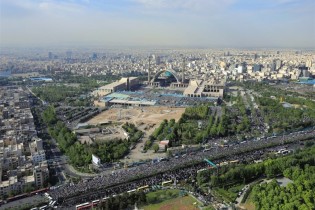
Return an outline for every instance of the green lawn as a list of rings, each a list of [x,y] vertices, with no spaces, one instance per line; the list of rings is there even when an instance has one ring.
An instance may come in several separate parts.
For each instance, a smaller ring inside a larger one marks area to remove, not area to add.
[[[230,202],[234,202],[237,197],[237,195],[240,189],[241,190],[244,186],[243,184],[241,185],[234,186],[226,190],[222,188],[216,188],[215,190],[225,201]]]
[[[192,197],[188,195],[183,197],[179,197],[172,199],[166,200],[160,203],[148,205],[143,207],[141,207],[141,209],[148,210],[196,210],[200,209],[196,206],[200,204],[197,200]],[[195,206],[194,203],[197,204]]]
[[[161,202],[166,200],[175,198],[179,196],[180,195],[180,191],[176,189],[171,189],[167,190],[160,190],[153,192],[151,192],[146,195],[148,203],[156,203]]]
[[[255,205],[252,201],[251,197],[252,193],[250,192],[249,196],[247,198],[246,202],[240,205],[243,207],[248,210],[255,210],[255,208],[256,210]]]

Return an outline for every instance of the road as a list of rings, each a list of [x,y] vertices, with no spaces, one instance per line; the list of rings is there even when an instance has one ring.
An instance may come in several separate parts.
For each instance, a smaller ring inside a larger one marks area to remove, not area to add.
[[[95,176],[98,174],[92,174],[82,173],[76,170],[69,164],[68,163],[68,158],[62,154],[60,150],[57,145],[57,143],[54,139],[49,136],[47,129],[47,127],[43,125],[43,122],[37,122],[37,124],[35,124],[37,132],[42,138],[44,143],[44,147],[46,155],[46,159],[47,159],[49,163],[53,173],[58,179],[58,185],[62,184],[66,181],[67,177],[64,175],[67,175],[71,177],[80,177],[85,178],[93,176]],[[43,111],[44,106],[45,107],[46,103],[34,94],[29,87],[26,87],[29,92],[38,100],[37,106],[35,106],[41,110],[39,111]]]
[[[41,195],[33,195],[35,196],[28,197],[18,200],[10,202],[6,204],[3,204],[0,208],[1,209],[5,210],[8,209],[20,209],[21,207],[32,206],[36,206],[43,203],[49,203],[49,201],[45,196]]]
[[[49,151],[46,152],[49,154],[49,160],[53,161],[54,163],[53,165],[57,174],[59,180],[62,184],[66,179],[66,176],[64,175],[67,175],[71,177],[77,177],[88,178],[93,177],[99,175],[97,174],[92,174],[84,173],[77,171],[74,167],[69,164],[68,163],[68,158],[64,155],[62,153],[58,147],[55,139],[51,138],[50,141],[51,145]]]
[[[249,143],[245,143],[238,148],[221,148],[219,152],[215,154],[215,150],[208,153],[199,152],[192,156],[186,156],[190,158],[184,158],[178,159],[172,158],[167,162],[160,164],[149,174],[143,170],[148,167],[146,165],[142,165],[142,172],[141,170],[135,173],[137,167],[132,168],[131,170],[127,170],[122,174],[121,174],[114,179],[111,178],[103,183],[100,182],[107,179],[106,177],[113,177],[102,174],[102,176],[96,179],[90,180],[95,184],[89,185],[90,181],[86,181],[85,184],[81,183],[81,187],[79,188],[75,185],[65,191],[63,191],[64,195],[63,199],[66,204],[76,203],[76,201],[85,201],[92,198],[96,199],[108,194],[110,192],[121,192],[121,190],[131,190],[130,187],[139,186],[143,186],[143,182],[140,180],[145,180],[146,183],[155,183],[162,178],[158,175],[152,175],[158,173],[163,173],[163,177],[171,177],[176,175],[174,173],[182,174],[180,177],[185,179],[190,176],[191,173],[195,173],[196,169],[207,166],[202,161],[204,157],[208,157],[212,160],[217,160],[214,162],[218,162],[227,158],[231,160],[235,159],[250,157],[257,151],[262,151],[262,146],[266,147],[277,148],[282,144],[282,140],[281,136],[276,138],[271,138],[265,143],[253,141]],[[315,133],[315,131],[303,134],[304,133],[293,133],[285,137],[291,137],[290,140],[286,140],[284,143],[294,144],[299,145],[299,141],[306,138],[313,137]],[[139,176],[144,175],[148,178],[140,178],[138,185],[134,182],[127,182],[132,178],[131,174]],[[200,162],[187,167],[187,164],[191,164],[193,160]],[[80,194],[75,193],[74,189],[80,190]],[[177,169],[174,171],[174,166],[182,169]],[[118,185],[115,187],[109,187],[114,185]],[[194,169],[190,171],[189,167]],[[71,192],[69,196],[67,192]],[[191,172],[186,173],[187,170]],[[116,190],[109,190],[112,188]],[[250,145],[250,147],[246,146]]]

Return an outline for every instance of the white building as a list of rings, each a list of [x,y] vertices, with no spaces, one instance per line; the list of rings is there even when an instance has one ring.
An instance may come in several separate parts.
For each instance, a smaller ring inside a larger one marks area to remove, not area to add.
[[[33,164],[38,164],[38,163],[46,160],[45,151],[43,150],[43,146],[42,139],[38,138],[33,138],[33,140],[30,144],[29,142],[30,153],[31,151],[31,156]]]
[[[40,151],[32,153],[32,162],[36,165],[38,163],[46,160],[45,154],[44,150],[40,150]]]

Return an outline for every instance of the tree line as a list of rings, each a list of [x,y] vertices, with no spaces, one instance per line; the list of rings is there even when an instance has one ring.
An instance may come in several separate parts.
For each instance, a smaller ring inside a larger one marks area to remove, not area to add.
[[[180,194],[178,190],[158,190],[160,191],[151,192],[146,194],[142,191],[135,192],[130,194],[126,193],[113,197],[108,198],[107,200],[103,201],[97,209],[108,210],[106,209],[110,210],[114,209],[117,210],[130,209],[134,209],[134,205],[137,204],[138,207],[141,206],[162,202],[166,200],[175,198],[179,196],[180,196]],[[183,196],[187,194],[183,193],[182,196]]]
[[[295,166],[291,168],[287,168],[283,171],[283,175],[293,180],[293,183],[289,183],[287,186],[281,187],[275,179],[268,183],[258,184],[253,187],[252,191],[251,198],[255,205],[257,210],[264,209],[269,209],[294,210],[292,209],[306,210],[315,209],[315,166],[311,166],[307,164],[303,166]]]
[[[77,140],[77,136],[69,129],[68,129],[64,123],[57,119],[55,110],[53,106],[50,106],[43,112],[42,117],[44,121],[48,127],[48,131],[49,135],[55,139],[58,143],[60,150],[68,156],[70,160],[73,165],[78,167],[87,166],[91,164],[92,154],[96,155],[100,158],[102,162],[109,162],[117,160],[128,154],[131,143],[135,143],[142,137],[142,132],[136,129],[134,125],[129,123],[124,125],[124,129],[128,130],[131,139],[122,139],[105,142],[95,142],[89,145],[82,144]]]
[[[271,132],[283,132],[292,130],[297,129],[301,129],[305,127],[314,126],[315,124],[315,102],[308,97],[308,98],[301,94],[296,92],[285,90],[271,86],[267,84],[261,83],[252,83],[246,82],[243,84],[246,89],[250,89],[260,94],[260,95],[255,97],[255,99],[258,103],[262,112],[265,122],[271,125]],[[280,102],[282,97],[283,101],[294,105],[290,108],[284,108]],[[294,106],[297,106],[296,109]]]
[[[311,206],[314,207],[315,199],[315,146],[303,150],[301,150],[291,155],[269,159],[264,162],[246,165],[242,164],[224,166],[219,169],[219,174],[214,170],[209,170],[198,173],[196,179],[199,186],[207,184],[213,188],[219,187],[225,189],[238,184],[246,184],[263,177],[272,178],[283,176],[294,181],[286,187],[279,187],[278,183],[274,182],[267,184],[258,184],[253,187],[252,199],[255,204],[257,209],[312,209]]]
[[[247,116],[247,112],[243,103],[242,105],[242,100],[238,100],[238,103],[232,108],[224,106],[218,108],[221,113],[219,115],[216,110],[211,110],[211,105],[201,105],[187,108],[181,117],[176,123],[174,119],[169,120],[164,120],[155,130],[150,137],[151,141],[156,140],[160,141],[165,139],[170,141],[170,146],[177,146],[183,144],[195,144],[202,143],[206,139],[210,138],[230,136],[232,135],[239,134],[250,131],[250,121]],[[242,117],[239,117],[238,113],[242,113]],[[151,145],[149,141],[148,146]]]

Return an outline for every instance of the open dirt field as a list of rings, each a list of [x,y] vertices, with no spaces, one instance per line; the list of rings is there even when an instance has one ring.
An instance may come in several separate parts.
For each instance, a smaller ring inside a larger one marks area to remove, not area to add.
[[[152,150],[148,150],[146,153],[142,153],[143,148],[145,143],[149,136],[160,124],[164,119],[170,120],[171,119],[179,120],[179,119],[186,109],[184,108],[155,107],[154,107],[139,107],[135,108],[130,108],[126,109],[118,108],[112,108],[101,113],[88,121],[88,124],[94,125],[106,122],[117,123],[124,123],[126,122],[133,123],[141,130],[145,133],[141,141],[137,144],[135,149],[131,150],[128,155],[128,159],[122,159],[121,162],[133,162],[142,161],[147,159],[151,159],[159,157],[165,157],[166,153],[156,153]],[[113,138],[112,134],[107,135],[108,139]],[[114,125],[111,125],[106,128],[112,129]],[[124,138],[124,136],[121,137]]]
[[[158,107],[139,107],[135,108],[128,109],[116,108],[112,108],[101,113],[87,122],[90,124],[97,124],[108,121],[115,122],[121,122],[123,123],[128,122],[133,123],[142,130],[146,131],[155,129],[164,119],[171,120],[169,119],[174,119],[177,121],[185,110],[185,108],[180,108]]]

